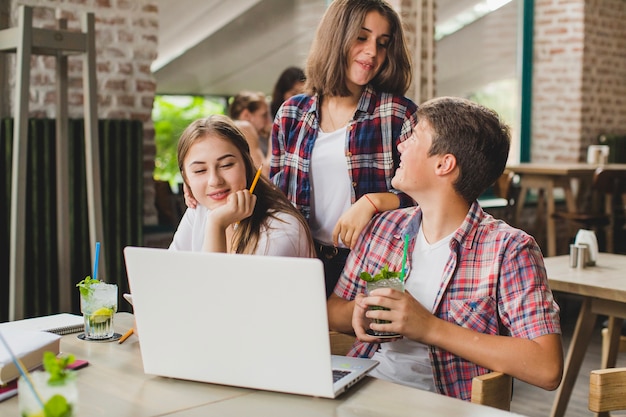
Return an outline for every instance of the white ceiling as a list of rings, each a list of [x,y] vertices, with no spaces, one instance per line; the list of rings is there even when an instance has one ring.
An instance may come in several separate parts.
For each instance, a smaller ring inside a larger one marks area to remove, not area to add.
[[[157,94],[171,94],[232,95],[244,89],[261,91],[270,94],[277,77],[284,68],[292,65],[303,66],[311,40],[328,0],[155,0],[159,8],[159,37],[158,56],[152,67],[157,83]],[[475,4],[481,0],[435,0],[437,5],[437,21],[444,21]],[[439,57],[438,67],[449,71],[460,66],[454,64],[454,57],[460,45],[472,41],[467,39],[453,40],[448,38],[446,50],[438,51]],[[437,76],[438,83],[463,75],[442,73]],[[474,59],[479,65],[482,51],[473,49]],[[440,60],[449,54],[451,62]]]
[[[186,94],[231,95],[243,89],[257,90],[270,93],[276,78],[283,69],[292,65],[304,65],[302,54],[298,49],[297,34],[304,32],[296,28],[295,7],[296,3],[292,0],[157,0],[160,22],[158,56],[152,67],[157,83],[157,94]]]

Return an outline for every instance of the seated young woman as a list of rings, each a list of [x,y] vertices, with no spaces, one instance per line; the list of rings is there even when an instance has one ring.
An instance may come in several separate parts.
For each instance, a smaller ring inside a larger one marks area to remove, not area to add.
[[[246,138],[230,118],[220,115],[212,115],[192,122],[183,132],[178,143],[178,163],[185,185],[198,203],[195,208],[187,208],[170,245],[170,250],[200,251],[300,257],[315,257],[311,236],[306,221],[287,199],[284,194],[263,176],[259,177],[254,190],[249,192],[257,171],[254,165]]]

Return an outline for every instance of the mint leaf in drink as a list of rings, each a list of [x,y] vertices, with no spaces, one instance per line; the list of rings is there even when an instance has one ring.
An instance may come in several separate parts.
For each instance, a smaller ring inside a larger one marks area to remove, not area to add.
[[[45,371],[49,374],[48,385],[64,385],[67,379],[73,377],[73,372],[67,369],[68,365],[74,362],[75,358],[74,355],[61,356],[57,357],[53,352],[45,351],[43,358],[43,363]]]
[[[73,414],[72,409],[72,405],[67,402],[66,398],[58,394],[54,394],[44,405],[44,411],[46,417],[71,417]]]
[[[91,294],[93,290],[91,287],[91,285],[101,282],[97,279],[93,279],[89,276],[88,276],[75,285],[78,287],[81,294],[84,298],[88,298]]]
[[[369,273],[365,271],[360,274],[361,279],[367,282],[373,282],[385,279],[393,278],[397,278],[400,276],[400,272],[392,271],[389,270],[389,266],[385,265],[381,270],[381,271],[374,275],[373,276]]]

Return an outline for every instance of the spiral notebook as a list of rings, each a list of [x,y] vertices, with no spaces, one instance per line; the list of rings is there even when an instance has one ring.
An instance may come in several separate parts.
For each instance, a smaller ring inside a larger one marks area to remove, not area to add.
[[[80,332],[84,330],[84,321],[82,316],[68,313],[59,313],[51,315],[20,320],[2,323],[0,323],[0,329],[15,329],[24,330],[45,331],[61,335],[76,333]]]

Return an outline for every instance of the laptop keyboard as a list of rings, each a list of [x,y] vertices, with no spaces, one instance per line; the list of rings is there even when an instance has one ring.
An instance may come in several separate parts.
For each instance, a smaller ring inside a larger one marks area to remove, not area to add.
[[[347,375],[351,373],[351,371],[346,371],[333,369],[333,383],[336,382],[341,379]]]

